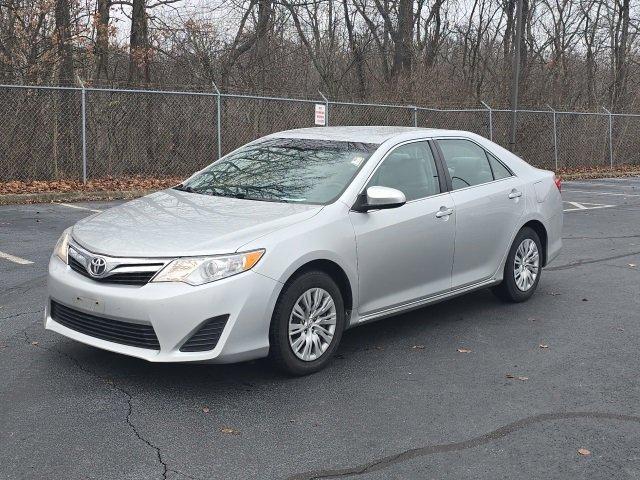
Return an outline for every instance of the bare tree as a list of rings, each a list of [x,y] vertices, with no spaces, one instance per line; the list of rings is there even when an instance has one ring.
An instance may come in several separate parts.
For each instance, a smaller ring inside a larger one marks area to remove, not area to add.
[[[64,85],[69,85],[75,83],[74,74],[73,47],[72,44],[71,23],[70,6],[69,0],[56,0],[55,7],[55,27],[54,38],[56,42],[59,60],[58,79],[59,84]]]
[[[111,8],[111,0],[97,0],[97,6],[95,16],[95,29],[96,39],[94,49],[95,60],[94,77],[94,81],[98,81],[102,78],[108,79],[109,43],[110,31],[109,33]]]
[[[150,83],[151,79],[150,68],[150,47],[148,27],[148,17],[146,0],[132,0],[131,26],[130,31],[128,81],[131,85],[142,82],[146,83]]]
[[[628,71],[628,61],[630,41],[630,0],[614,0],[611,14],[611,28],[610,37],[612,54],[611,75],[611,81],[609,89],[610,104],[612,109],[617,110],[620,106],[622,100],[626,92]]]

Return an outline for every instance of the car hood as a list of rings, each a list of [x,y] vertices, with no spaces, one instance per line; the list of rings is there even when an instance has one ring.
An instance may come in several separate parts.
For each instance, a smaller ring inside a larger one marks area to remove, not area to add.
[[[258,201],[195,194],[171,189],[158,192],[126,203],[82,220],[73,227],[72,238],[89,251],[106,255],[124,257],[166,257],[220,254],[235,252],[243,245],[269,233],[310,218],[321,210],[322,206]]]

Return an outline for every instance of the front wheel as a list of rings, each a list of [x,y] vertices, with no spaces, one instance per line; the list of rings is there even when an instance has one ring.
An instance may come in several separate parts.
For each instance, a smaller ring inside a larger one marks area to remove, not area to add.
[[[272,319],[270,330],[270,358],[283,371],[292,375],[306,375],[324,368],[330,361],[339,343],[344,329],[345,319],[344,303],[339,288],[330,276],[320,271],[309,271],[298,276],[286,284],[277,302]]]
[[[504,301],[515,302],[522,302],[528,300],[534,293],[540,280],[542,268],[541,259],[542,246],[539,237],[535,231],[528,227],[524,227],[518,232],[509,252],[504,269],[503,281],[498,285],[492,288],[493,293]]]

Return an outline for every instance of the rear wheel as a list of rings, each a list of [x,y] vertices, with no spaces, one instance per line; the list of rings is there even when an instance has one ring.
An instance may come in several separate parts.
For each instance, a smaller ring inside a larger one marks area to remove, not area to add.
[[[331,359],[339,343],[344,329],[345,315],[343,300],[339,288],[330,276],[320,271],[309,271],[298,276],[286,284],[277,302],[272,319],[270,330],[270,358],[281,370],[292,375],[304,375],[315,372],[325,367]]]
[[[534,293],[539,282],[542,269],[541,256],[542,249],[539,237],[535,231],[528,227],[524,227],[518,232],[509,252],[504,269],[503,281],[498,285],[492,288],[493,293],[504,301],[515,302],[522,302],[528,300]]]

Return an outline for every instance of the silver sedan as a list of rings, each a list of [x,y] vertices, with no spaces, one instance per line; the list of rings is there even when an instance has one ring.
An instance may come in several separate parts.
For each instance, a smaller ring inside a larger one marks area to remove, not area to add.
[[[539,283],[543,268],[557,256],[561,247],[562,209],[560,184],[552,172],[534,168],[510,152],[480,136],[468,132],[394,127],[328,127],[293,130],[269,135],[233,151],[175,187],[140,198],[82,220],[63,233],[50,260],[45,327],[86,344],[154,362],[236,362],[268,356],[289,374],[301,375],[317,371],[331,361],[345,329],[489,286],[504,301],[521,302],[531,297]]]

